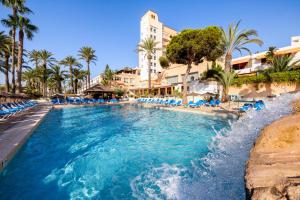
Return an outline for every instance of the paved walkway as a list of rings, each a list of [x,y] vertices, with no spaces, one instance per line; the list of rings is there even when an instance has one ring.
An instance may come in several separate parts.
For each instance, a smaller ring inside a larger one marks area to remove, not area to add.
[[[29,110],[25,113],[19,116],[10,119],[4,122],[0,122],[0,172],[12,158],[18,150],[26,141],[30,136],[35,127],[39,125],[39,124],[49,111],[51,110],[52,106],[45,104],[40,104]]]

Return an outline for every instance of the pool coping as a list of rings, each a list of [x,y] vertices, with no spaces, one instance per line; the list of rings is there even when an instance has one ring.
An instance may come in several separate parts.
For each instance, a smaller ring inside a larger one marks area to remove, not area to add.
[[[41,104],[31,110],[25,112],[29,112],[25,116],[21,116],[11,120],[16,120],[12,126],[5,130],[0,134],[0,173],[4,169],[13,158],[16,154],[26,142],[32,134],[33,132],[39,125],[52,108],[52,106],[48,104]]]
[[[195,110],[175,107],[170,107],[157,105],[141,104],[135,104],[137,105],[144,108],[154,108],[171,111],[180,112],[191,113],[201,115],[203,115],[215,117],[219,117],[227,119],[237,119],[240,117],[238,113],[233,112],[225,110],[215,110],[211,111]]]

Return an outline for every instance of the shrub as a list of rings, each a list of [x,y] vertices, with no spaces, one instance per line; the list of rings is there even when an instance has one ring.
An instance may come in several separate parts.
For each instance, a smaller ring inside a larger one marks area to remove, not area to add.
[[[300,81],[300,70],[296,70],[294,71],[276,72],[268,74],[259,74],[255,76],[241,77],[235,78],[233,81],[233,85],[238,86],[240,86],[244,84],[261,83],[272,82],[293,82]]]

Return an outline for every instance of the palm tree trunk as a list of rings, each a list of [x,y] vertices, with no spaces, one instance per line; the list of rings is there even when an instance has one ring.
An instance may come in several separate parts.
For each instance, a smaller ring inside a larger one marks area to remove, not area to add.
[[[85,85],[85,89],[88,89],[88,85],[87,78],[86,76]]]
[[[61,81],[57,81],[56,84],[57,89],[58,93],[62,93],[62,90]]]
[[[18,52],[18,60],[16,72],[17,72],[17,93],[21,93],[22,92],[22,88],[21,79],[22,71],[23,59],[22,61],[23,55],[23,46],[24,38],[24,34],[23,30],[21,30],[19,31],[19,35]]]
[[[73,78],[73,74],[72,65],[69,66],[70,70],[69,68],[70,72],[70,76],[71,86],[71,92],[74,93],[74,87]]]
[[[88,80],[88,86],[90,89],[90,64],[91,63],[87,62],[88,73],[87,71],[88,75],[87,79],[88,78],[87,82]]]
[[[8,92],[9,92],[10,88],[9,83],[9,57],[10,57],[8,53],[5,55],[5,91]]]
[[[184,85],[183,94],[183,104],[187,104],[187,78],[189,74],[192,67],[190,63],[187,65],[187,67],[186,72],[183,78],[183,87]]]
[[[77,94],[78,82],[78,80],[75,80],[75,94]]]
[[[45,63],[44,65],[43,68],[44,66],[43,81],[43,97],[46,98],[47,96],[47,67]]]
[[[228,93],[229,93],[228,88],[227,88],[223,86],[223,93],[222,98],[222,102],[227,102],[229,100]]]
[[[230,54],[226,54],[225,59],[225,72],[230,72],[231,70],[232,55]]]
[[[15,76],[15,42],[16,28],[13,28],[12,31],[12,50],[11,55],[12,59],[11,64],[12,68],[11,68],[12,84],[12,93],[14,94],[16,89]]]
[[[151,91],[151,56],[148,56],[148,95],[150,95]]]

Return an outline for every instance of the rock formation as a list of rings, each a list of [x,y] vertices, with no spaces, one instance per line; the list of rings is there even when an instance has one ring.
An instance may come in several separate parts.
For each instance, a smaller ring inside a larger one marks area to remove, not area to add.
[[[246,181],[247,199],[258,200],[300,200],[300,100],[294,104],[295,111],[292,115],[284,117],[274,122],[263,130],[250,153],[250,157],[247,164],[245,179]]]

